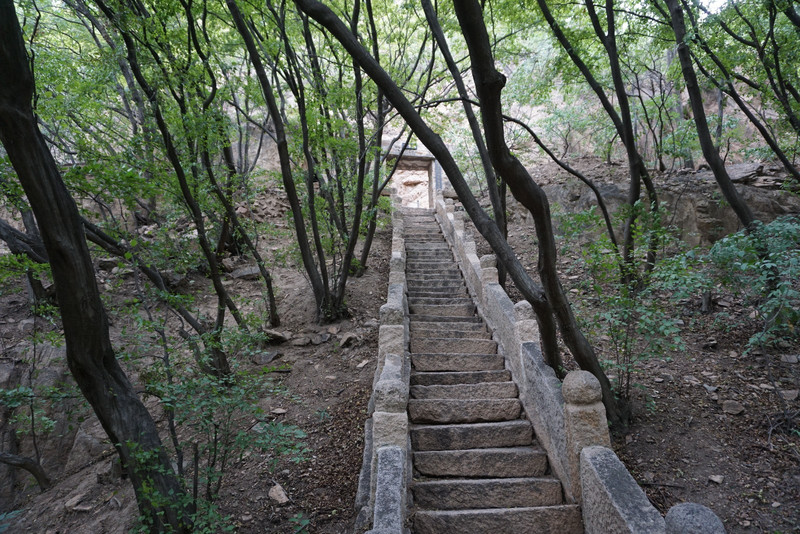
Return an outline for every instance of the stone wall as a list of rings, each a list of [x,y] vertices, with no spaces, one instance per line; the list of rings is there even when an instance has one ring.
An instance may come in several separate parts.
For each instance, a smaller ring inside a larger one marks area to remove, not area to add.
[[[404,527],[407,505],[407,495],[411,474],[407,408],[409,393],[410,359],[407,351],[409,334],[405,271],[405,246],[403,236],[403,219],[396,210],[392,215],[393,233],[387,301],[380,310],[378,357],[372,393],[368,407],[368,419],[365,424],[365,446],[356,501],[357,516],[354,531],[361,532],[371,527],[374,534],[402,534],[408,530]],[[395,196],[393,200],[394,207],[400,207],[401,200]]]

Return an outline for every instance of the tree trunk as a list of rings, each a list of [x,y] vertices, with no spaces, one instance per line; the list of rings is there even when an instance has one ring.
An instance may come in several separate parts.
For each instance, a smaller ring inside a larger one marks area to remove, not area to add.
[[[512,193],[530,212],[534,219],[539,245],[539,258],[538,269],[547,298],[551,305],[565,342],[581,368],[592,373],[600,383],[609,421],[615,424],[623,424],[627,418],[612,391],[610,382],[604,373],[593,349],[581,332],[559,280],[556,267],[557,254],[548,201],[545,193],[534,181],[522,164],[514,157],[505,141],[500,96],[506,79],[495,67],[489,39],[483,20],[482,11],[477,2],[464,0],[455,4],[455,11],[468,47],[472,64],[472,71],[481,107],[481,113],[490,156],[494,167],[510,188]]]
[[[183,488],[174,474],[152,418],[140,400],[116,359],[109,337],[107,316],[102,305],[77,208],[62,181],[55,161],[50,153],[40,132],[31,105],[35,82],[27,62],[25,47],[12,0],[0,0],[0,103],[0,137],[28,198],[38,223],[49,258],[58,297],[66,343],[68,365],[78,385],[92,407],[128,470],[137,498],[140,510],[152,532],[190,532],[193,509],[184,497]]]
[[[688,46],[686,44],[686,31],[683,13],[678,0],[664,0],[668,8],[677,45],[678,56],[687,91],[689,95],[699,140],[704,156],[715,176],[717,182],[725,198],[736,214],[744,228],[750,228],[754,220],[753,214],[747,205],[741,198],[734,186],[716,149],[708,127],[700,89],[692,62]]]
[[[481,208],[468,186],[460,170],[449,151],[439,136],[431,130],[397,85],[369,54],[335,14],[323,4],[314,0],[293,0],[301,9],[330,31],[334,36],[356,60],[375,83],[381,87],[386,96],[418,137],[439,161],[476,228],[487,240],[500,261],[504,263],[516,286],[531,304],[536,312],[542,336],[542,349],[549,364],[557,361],[556,326],[553,316],[554,310],[543,288],[534,282],[527,273],[495,224]],[[584,338],[582,345],[574,333],[580,333],[575,323],[570,324],[565,318],[570,312],[568,304],[557,311],[563,336],[574,350],[591,351],[591,347]],[[609,402],[607,409],[609,418],[613,423],[623,423],[624,415],[617,407],[613,395],[606,394],[603,400]],[[482,18],[479,13],[476,23],[482,26]],[[495,157],[489,147],[490,156]],[[583,357],[579,353],[575,359]],[[456,7],[461,8],[460,1]],[[546,215],[549,221],[549,211]]]

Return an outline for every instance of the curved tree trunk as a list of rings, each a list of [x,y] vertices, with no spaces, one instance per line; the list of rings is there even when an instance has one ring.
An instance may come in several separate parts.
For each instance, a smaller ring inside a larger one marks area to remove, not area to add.
[[[501,196],[500,189],[483,137],[478,120],[468,99],[468,94],[459,69],[451,53],[434,8],[429,0],[422,0],[422,5],[434,38],[442,54],[462,102],[465,115],[469,124],[481,161],[495,220],[504,238],[508,236],[505,210],[505,204]],[[505,286],[506,273],[502,264],[498,264],[499,269],[498,273],[500,284]]]
[[[544,192],[534,181],[522,164],[514,157],[505,141],[500,96],[506,78],[496,70],[489,40],[482,16],[482,11],[477,2],[464,0],[456,3],[455,8],[469,51],[472,62],[472,71],[480,101],[484,128],[492,163],[511,190],[512,194],[529,210],[534,219],[539,245],[539,259],[538,270],[545,291],[559,325],[563,339],[581,368],[592,373],[600,383],[609,420],[614,424],[624,424],[627,417],[613,393],[610,382],[604,373],[593,349],[581,332],[559,280],[556,267],[557,254],[548,201]]]
[[[683,76],[689,96],[700,144],[705,158],[713,172],[722,193],[736,214],[744,228],[750,228],[754,220],[753,214],[736,190],[728,174],[716,148],[709,130],[703,105],[702,97],[697,78],[692,62],[688,46],[686,44],[686,28],[682,10],[678,0],[665,0],[669,13],[677,45],[677,50]]]
[[[575,356],[578,361],[582,361],[584,355],[589,354],[596,359],[590,345],[581,336],[574,319],[569,321],[570,312],[568,302],[564,307],[564,300],[551,304],[549,292],[554,290],[551,278],[546,282],[550,285],[547,296],[544,289],[531,279],[495,224],[480,207],[452,156],[440,137],[432,131],[396,84],[369,54],[335,14],[323,4],[314,0],[293,0],[301,9],[330,31],[359,63],[376,84],[382,88],[387,98],[394,106],[418,137],[439,161],[476,228],[487,240],[501,262],[505,264],[509,274],[517,287],[534,308],[541,330],[543,351],[549,364],[557,361],[556,325],[553,319],[555,306],[560,306],[556,312],[563,336],[572,349],[580,352]],[[604,395],[609,418],[612,423],[624,424],[625,414],[619,409],[610,389]],[[479,8],[475,5],[479,14],[474,22],[485,30]],[[552,228],[537,225],[537,233],[549,231],[552,237]],[[516,179],[517,175],[504,176],[504,180],[514,190],[508,179]],[[542,214],[549,222],[549,210]],[[520,199],[528,191],[520,190]],[[609,385],[607,379],[601,380],[601,384]],[[461,9],[463,3],[457,2],[457,9]],[[490,146],[489,151],[491,158],[495,157]],[[590,366],[602,373],[598,366]],[[502,115],[498,118],[502,125]]]
[[[149,523],[152,532],[190,532],[192,507],[184,497],[184,489],[174,473],[153,421],[116,359],[109,337],[107,316],[102,305],[77,208],[62,181],[57,166],[38,128],[31,105],[34,81],[27,63],[26,51],[12,0],[0,0],[0,103],[0,137],[28,198],[37,220],[50,261],[63,324],[69,368],[82,392],[90,404],[129,472],[141,512]]]

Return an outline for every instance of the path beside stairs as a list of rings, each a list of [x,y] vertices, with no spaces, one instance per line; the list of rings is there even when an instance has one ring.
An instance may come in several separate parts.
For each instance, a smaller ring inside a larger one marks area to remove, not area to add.
[[[550,474],[547,457],[536,441],[533,430],[518,398],[518,391],[492,337],[468,293],[459,268],[431,210],[403,208],[406,251],[406,273],[410,319],[411,385],[408,409],[413,457],[413,509],[412,532],[419,534],[472,534],[579,533],[583,531],[579,506],[564,504],[560,481]]]

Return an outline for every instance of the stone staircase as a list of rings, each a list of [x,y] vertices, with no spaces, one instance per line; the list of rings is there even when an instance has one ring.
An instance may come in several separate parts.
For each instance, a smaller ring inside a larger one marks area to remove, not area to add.
[[[547,457],[537,443],[518,397],[518,391],[492,337],[468,293],[459,268],[431,210],[403,208],[406,251],[406,273],[410,326],[410,347],[412,367],[408,413],[413,457],[413,511],[412,532],[417,534],[530,533],[583,533],[580,507],[564,504],[560,480],[550,475]]]

